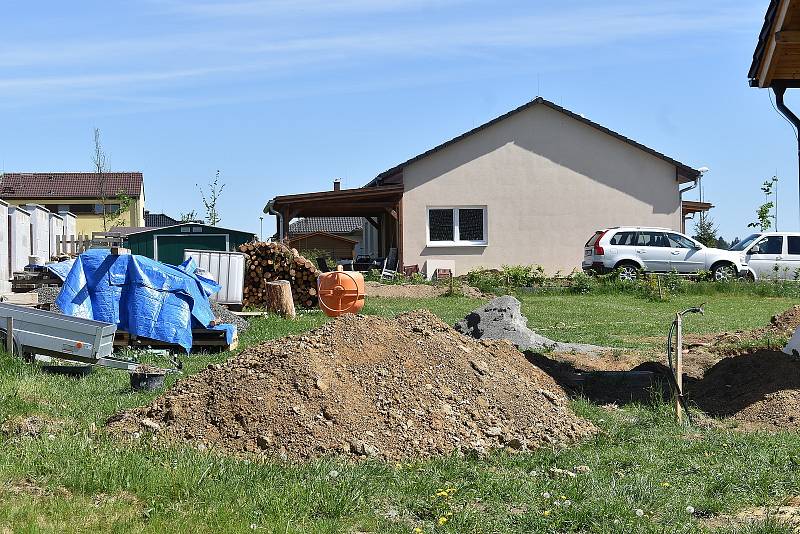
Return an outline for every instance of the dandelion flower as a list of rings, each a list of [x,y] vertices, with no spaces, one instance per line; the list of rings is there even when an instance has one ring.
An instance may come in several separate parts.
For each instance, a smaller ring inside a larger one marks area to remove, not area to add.
[[[438,523],[439,525],[443,525],[448,521],[447,517],[446,517],[443,516],[438,519]]]
[[[668,482],[662,482],[660,485],[663,487],[670,487],[670,483]]]
[[[687,506],[686,508],[686,512],[689,514],[694,514],[695,510],[692,506]]]
[[[422,533],[422,529],[419,527],[415,527],[413,531],[415,534],[419,534]]]
[[[638,517],[640,517],[644,516],[644,511],[641,509],[636,509],[635,511],[635,515]]]
[[[550,510],[546,510],[543,512],[543,516],[548,517],[550,514],[551,513]]]

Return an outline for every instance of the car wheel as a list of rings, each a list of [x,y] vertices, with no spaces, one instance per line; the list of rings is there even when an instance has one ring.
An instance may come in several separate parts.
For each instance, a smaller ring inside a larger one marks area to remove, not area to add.
[[[638,277],[639,268],[637,265],[630,263],[625,263],[617,266],[618,272],[618,277],[620,281],[635,281]]]
[[[712,270],[712,274],[715,281],[720,282],[726,282],[731,281],[736,279],[736,270],[734,266],[728,263],[720,263],[722,264],[715,265]]]

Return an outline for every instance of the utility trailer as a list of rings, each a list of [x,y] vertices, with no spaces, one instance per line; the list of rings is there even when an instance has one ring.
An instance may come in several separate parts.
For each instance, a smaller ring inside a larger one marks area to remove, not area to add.
[[[138,363],[112,357],[116,325],[93,320],[74,317],[48,311],[0,302],[0,331],[6,339],[6,347],[22,357],[49,356],[68,361],[79,363],[104,366],[134,372],[140,367]],[[8,343],[8,332],[10,328],[12,343]]]

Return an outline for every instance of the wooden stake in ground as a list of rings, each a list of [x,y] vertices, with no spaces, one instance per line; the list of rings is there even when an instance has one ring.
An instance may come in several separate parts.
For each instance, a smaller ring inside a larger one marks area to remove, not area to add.
[[[9,356],[13,356],[14,350],[14,333],[13,318],[9,316],[6,319],[6,351]]]
[[[286,280],[279,280],[266,283],[265,287],[266,293],[265,292],[266,309],[268,312],[280,314],[284,317],[294,319],[296,315],[290,282]]]
[[[683,393],[682,374],[683,349],[682,342],[682,317],[679,312],[676,316],[676,349],[675,372],[675,381],[677,388],[675,403],[677,421],[680,425],[683,421],[683,416],[682,397]]]

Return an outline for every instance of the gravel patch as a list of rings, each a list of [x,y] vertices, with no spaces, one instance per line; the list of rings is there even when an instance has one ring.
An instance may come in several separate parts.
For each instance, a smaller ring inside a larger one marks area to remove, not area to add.
[[[217,319],[222,323],[227,324],[232,324],[236,326],[239,334],[244,333],[247,329],[249,325],[248,321],[244,318],[236,315],[229,310],[224,306],[215,302],[211,302],[212,311]]]
[[[50,304],[50,310],[59,313],[63,313],[61,309],[54,303],[61,290],[61,287],[41,287],[33,291],[37,292],[39,304]]]

